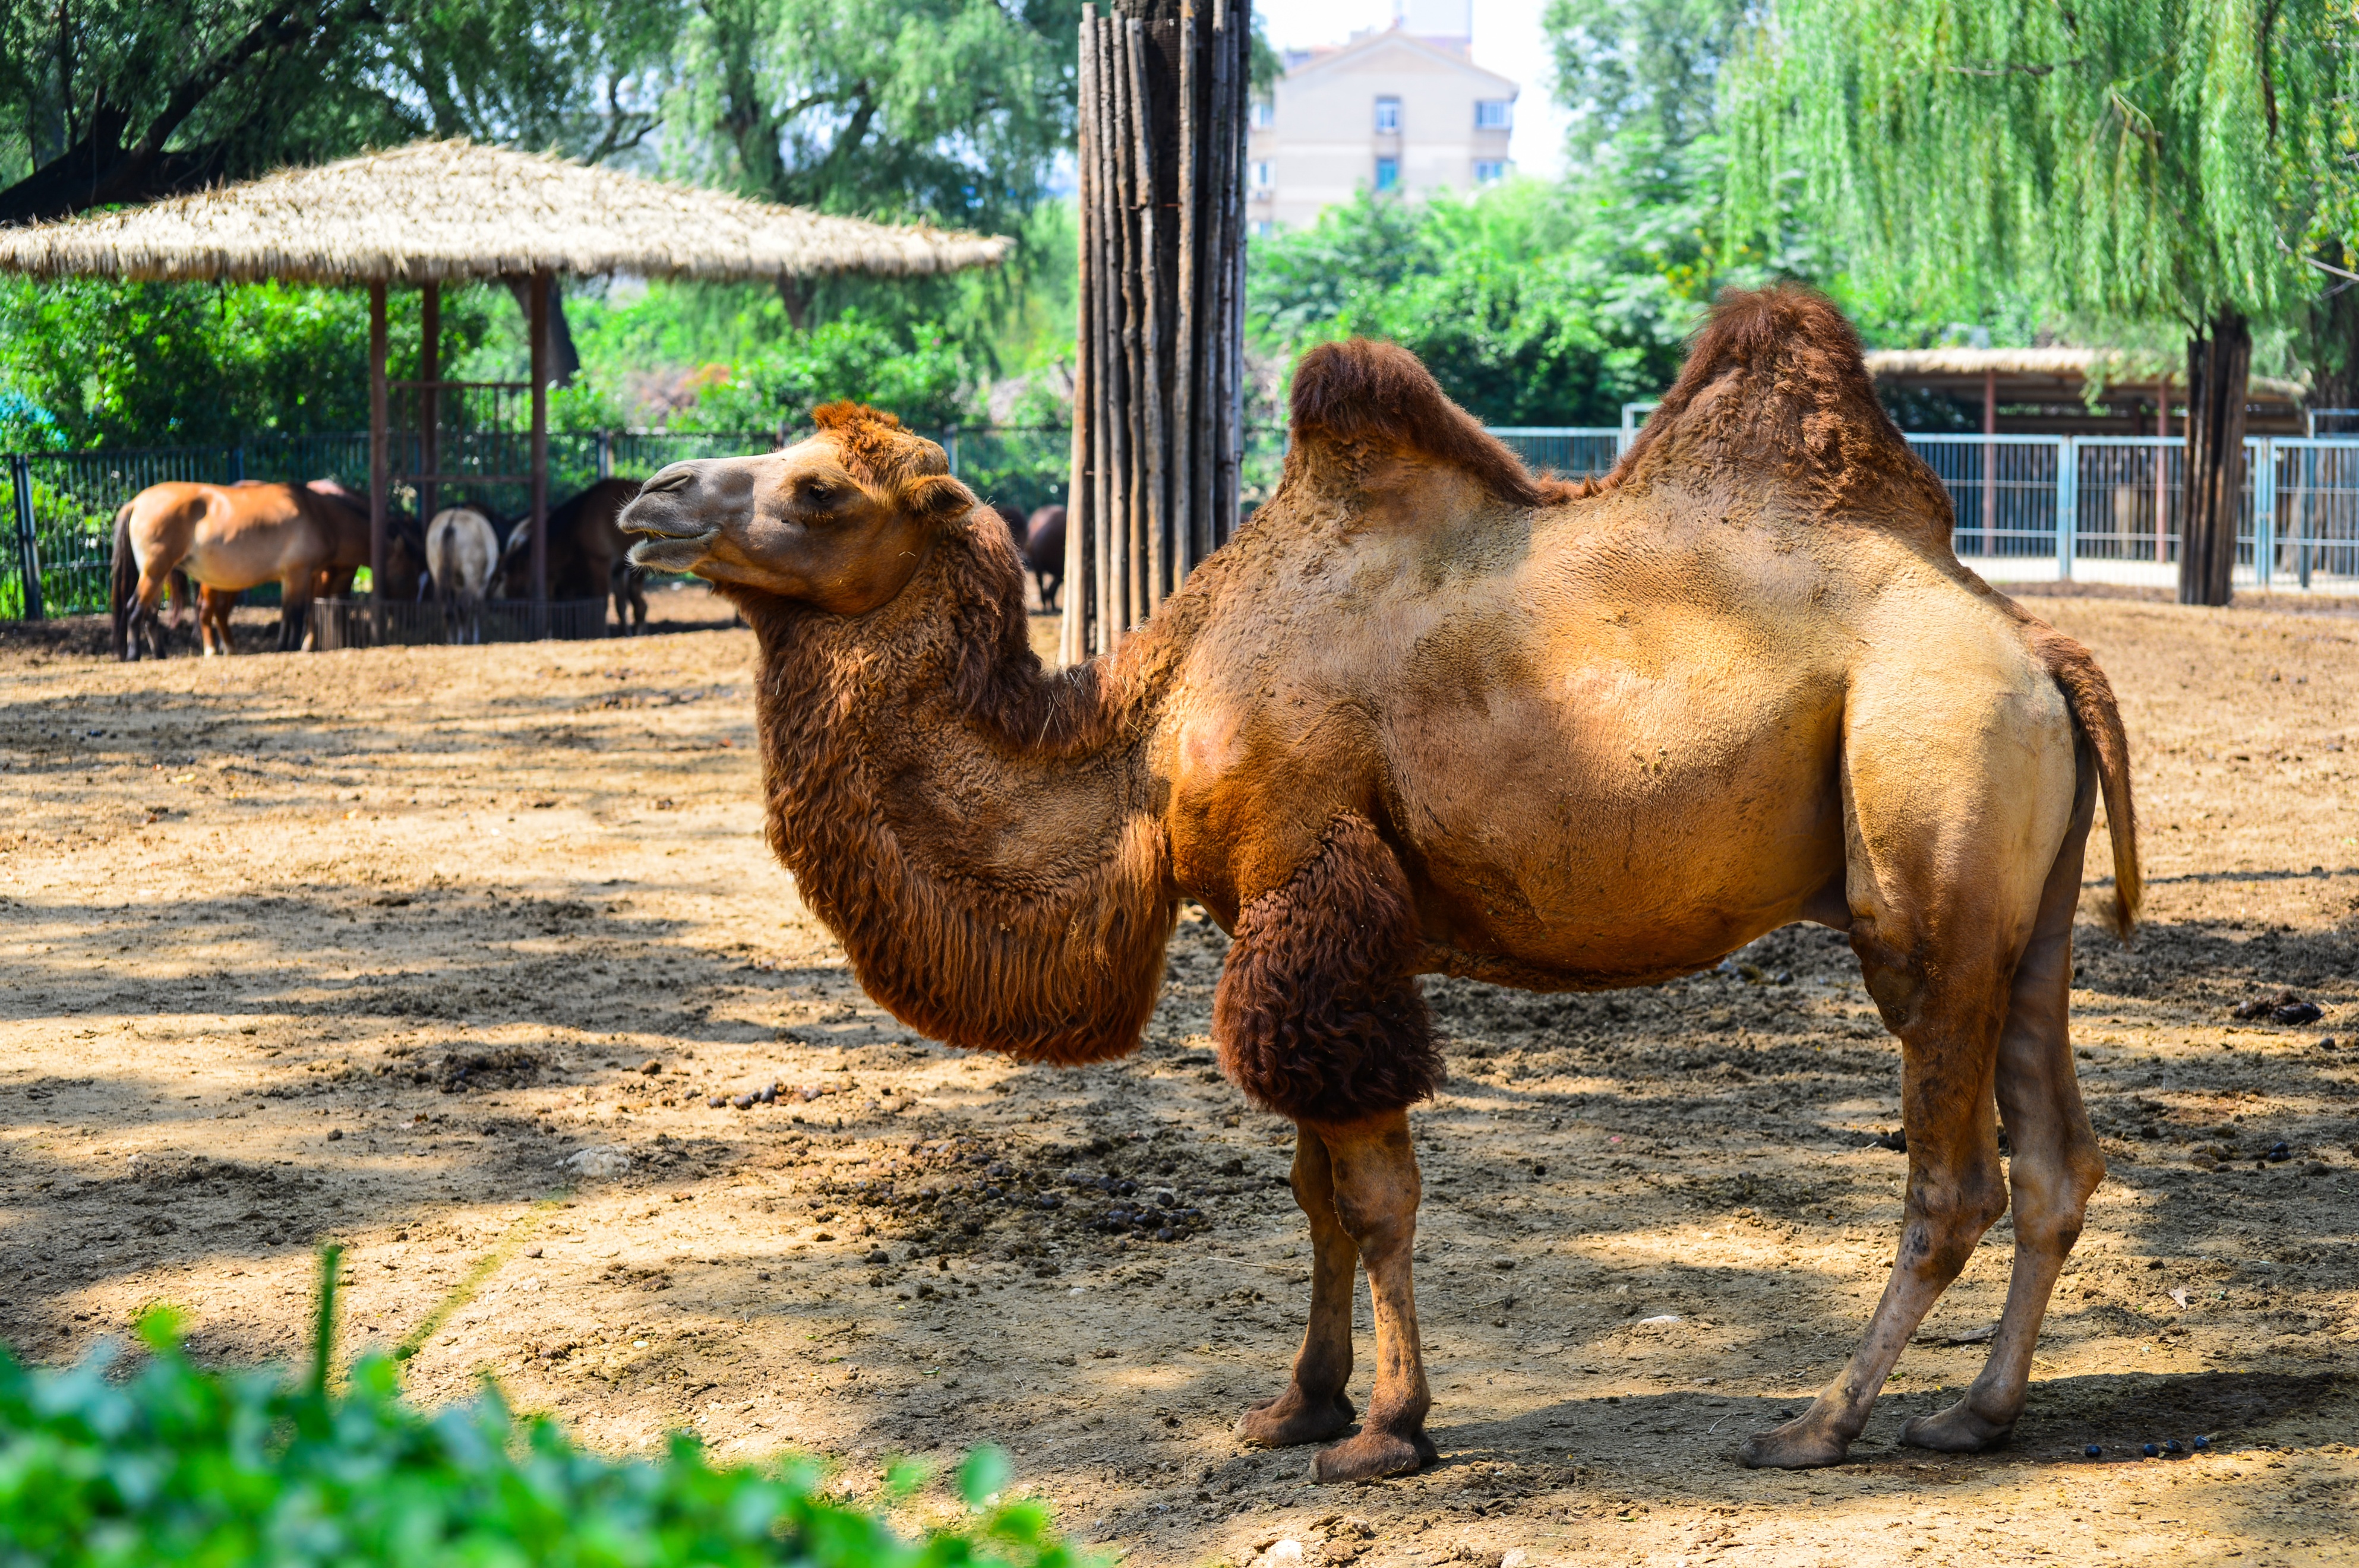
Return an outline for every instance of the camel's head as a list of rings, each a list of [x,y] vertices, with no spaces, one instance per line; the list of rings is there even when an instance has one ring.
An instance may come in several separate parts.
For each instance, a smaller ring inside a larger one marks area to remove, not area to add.
[[[693,573],[718,583],[740,585],[846,615],[864,613],[891,600],[914,575],[941,529],[966,516],[977,505],[972,492],[950,474],[941,448],[904,429],[894,416],[849,402],[814,410],[815,436],[766,456],[688,461],[669,466],[649,481],[619,519],[624,531],[647,536],[629,552],[633,563],[653,570]]]

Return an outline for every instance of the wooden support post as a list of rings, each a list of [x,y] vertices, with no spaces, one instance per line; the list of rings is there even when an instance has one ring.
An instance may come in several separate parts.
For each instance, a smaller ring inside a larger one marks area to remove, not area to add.
[[[2155,535],[2154,559],[2160,563],[2167,559],[2166,536],[2169,531],[2168,509],[2168,449],[2157,444],[2154,458]],[[2166,373],[2158,383],[2157,392],[2157,438],[2169,438],[2170,377]]]
[[[1995,444],[1986,442],[1982,448],[1982,531],[1981,550],[1985,553],[1997,553],[1993,536],[1995,521]],[[1995,372],[1986,369],[1984,379],[1983,431],[1986,436],[1995,434],[1996,426]]]
[[[531,415],[529,467],[530,485],[530,566],[533,598],[539,610],[541,636],[549,635],[547,607],[549,600],[547,519],[548,490],[547,398],[549,373],[549,274],[545,269],[532,273],[528,293],[528,319]]]
[[[389,470],[386,283],[378,280],[370,285],[369,352],[370,464],[368,489],[371,539],[370,552],[372,615],[385,602]]]
[[[1098,228],[1096,169],[1087,153],[1095,142],[1095,90],[1094,6],[1084,6],[1079,43],[1078,119],[1081,157],[1077,164],[1078,258],[1076,355],[1072,398],[1072,435],[1069,473],[1065,556],[1061,583],[1064,600],[1060,630],[1060,663],[1070,665],[1085,661],[1092,654],[1088,643],[1093,591],[1096,466],[1093,435],[1098,428],[1092,344],[1099,318],[1092,284],[1096,272],[1091,259]]]
[[[418,360],[418,379],[426,384],[419,389],[418,406],[420,471],[429,475],[440,472],[439,449],[440,389],[433,384],[440,380],[440,289],[439,281],[428,281],[420,287],[420,343]],[[437,509],[438,487],[430,479],[421,481],[419,489],[419,521],[421,526],[430,522]]]
[[[1249,8],[1234,0],[1095,0],[1082,8],[1081,49],[1081,276],[1075,419],[1069,504],[1069,604],[1063,645],[1069,657],[1112,652],[1123,633],[1145,622],[1229,535],[1235,520],[1243,295],[1243,147],[1250,69]]]

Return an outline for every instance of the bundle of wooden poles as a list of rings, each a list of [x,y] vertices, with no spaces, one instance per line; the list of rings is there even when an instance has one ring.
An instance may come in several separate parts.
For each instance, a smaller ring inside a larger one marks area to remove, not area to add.
[[[1243,168],[1250,60],[1248,0],[1117,0],[1113,10],[1084,5],[1080,52],[1080,307],[1061,653],[1069,663],[1113,650],[1124,632],[1143,622],[1234,526],[1238,507],[1244,264]]]

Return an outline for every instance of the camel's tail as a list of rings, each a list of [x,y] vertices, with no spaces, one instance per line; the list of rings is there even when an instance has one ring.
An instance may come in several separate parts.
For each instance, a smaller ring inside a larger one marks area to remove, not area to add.
[[[134,504],[128,502],[119,508],[115,515],[110,584],[111,633],[112,650],[117,659],[126,658],[128,651],[128,625],[136,594],[139,572],[130,539],[130,520]]]
[[[2112,686],[2086,646],[2045,626],[2036,626],[2033,647],[2067,697],[2078,727],[2094,752],[2106,813],[2116,885],[2110,917],[2117,935],[2126,944],[2134,932],[2143,894],[2126,738]]]

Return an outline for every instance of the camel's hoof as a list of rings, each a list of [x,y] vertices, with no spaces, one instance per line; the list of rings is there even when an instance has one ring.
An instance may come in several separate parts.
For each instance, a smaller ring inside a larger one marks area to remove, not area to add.
[[[1320,1484],[1340,1484],[1413,1472],[1438,1458],[1438,1450],[1422,1429],[1405,1433],[1371,1429],[1319,1452],[1311,1463],[1312,1478]]]
[[[1964,1399],[1934,1414],[1909,1419],[1901,1429],[1900,1441],[1906,1444],[1945,1453],[1966,1454],[1984,1452],[2003,1445],[2011,1436],[2014,1422],[1997,1422],[1974,1412]]]
[[[1248,1408],[1235,1426],[1235,1435],[1245,1443],[1277,1448],[1328,1440],[1349,1429],[1357,1413],[1351,1400],[1340,1391],[1327,1401],[1306,1401],[1297,1390],[1289,1389],[1286,1394]]]
[[[1739,1459],[1746,1467],[1793,1469],[1821,1467],[1843,1462],[1849,1443],[1817,1425],[1806,1415],[1749,1438],[1739,1452]]]

